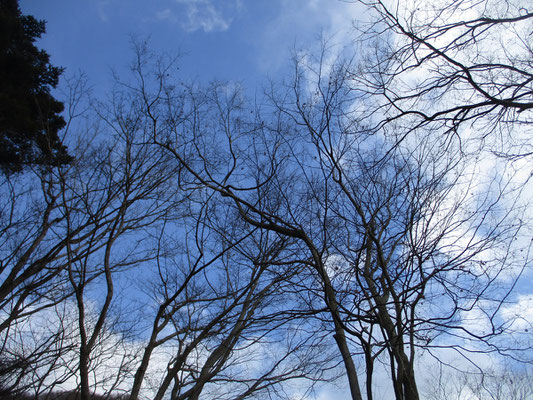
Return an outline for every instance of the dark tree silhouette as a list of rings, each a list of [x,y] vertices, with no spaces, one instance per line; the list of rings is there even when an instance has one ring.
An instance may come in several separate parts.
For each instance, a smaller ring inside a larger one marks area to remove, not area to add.
[[[37,20],[32,16],[23,16],[19,8],[17,0],[0,0],[0,166],[7,174],[19,171],[26,165],[34,164],[43,165],[65,164],[71,159],[58,134],[65,125],[65,121],[60,114],[64,109],[63,103],[55,99],[50,93],[50,88],[55,88],[63,69],[50,65],[50,57],[45,51],[37,48],[34,43],[45,31],[45,22]]]

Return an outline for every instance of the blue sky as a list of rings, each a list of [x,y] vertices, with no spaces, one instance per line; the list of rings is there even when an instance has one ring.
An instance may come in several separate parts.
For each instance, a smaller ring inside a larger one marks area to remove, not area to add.
[[[260,86],[267,77],[274,78],[282,74],[289,61],[291,48],[311,50],[318,45],[320,35],[333,36],[340,41],[349,41],[353,18],[359,18],[357,6],[338,0],[161,0],[150,2],[135,0],[101,0],[79,1],[55,0],[40,1],[34,0],[20,0],[21,11],[47,21],[47,33],[38,44],[51,54],[53,64],[66,68],[66,77],[82,70],[99,92],[110,83],[112,68],[120,73],[128,64],[132,57],[131,37],[150,38],[151,47],[156,51],[182,55],[181,67],[184,77],[205,80],[217,79],[242,82],[249,90]]]

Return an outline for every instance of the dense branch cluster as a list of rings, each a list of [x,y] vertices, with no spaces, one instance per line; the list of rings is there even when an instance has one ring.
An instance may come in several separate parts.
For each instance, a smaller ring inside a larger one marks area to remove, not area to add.
[[[470,137],[469,131],[482,131],[475,138],[483,140],[483,146],[490,144],[494,152],[512,158],[529,155],[533,104],[533,76],[531,70],[533,49],[531,39],[533,16],[530,4],[520,1],[489,1],[467,0],[430,3],[415,1],[405,6],[379,1],[362,1],[374,13],[372,22],[362,26],[363,49],[369,60],[361,67],[364,72],[353,76],[357,89],[379,100],[380,116],[374,122],[379,128],[398,121],[405,121],[401,135],[416,129],[438,129],[441,133],[463,138]],[[367,50],[368,43],[375,43],[371,51]],[[513,141],[506,140],[511,134]]]

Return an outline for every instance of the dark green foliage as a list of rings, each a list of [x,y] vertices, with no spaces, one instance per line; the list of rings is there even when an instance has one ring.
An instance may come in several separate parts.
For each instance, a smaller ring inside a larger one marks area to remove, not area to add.
[[[64,108],[63,104],[50,95],[50,89],[56,87],[62,69],[51,65],[48,54],[34,45],[35,40],[45,33],[45,22],[36,20],[33,16],[22,16],[17,0],[0,0],[0,167],[6,174],[19,171],[28,164],[53,165],[68,163],[71,159],[57,134],[66,124],[61,114]]]

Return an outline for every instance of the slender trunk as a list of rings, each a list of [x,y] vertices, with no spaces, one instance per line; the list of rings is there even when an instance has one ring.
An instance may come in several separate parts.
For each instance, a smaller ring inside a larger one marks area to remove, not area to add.
[[[79,368],[80,374],[80,380],[81,400],[90,400],[89,378],[88,359],[88,353],[87,348],[84,343],[80,347],[80,364]]]
[[[90,350],[87,343],[87,334],[85,328],[85,312],[83,300],[83,292],[81,288],[76,288],[76,294],[78,305],[78,321],[80,333],[80,345],[79,364],[81,400],[90,400],[89,379],[89,354]]]
[[[366,375],[366,386],[367,400],[373,400],[372,389],[373,366],[373,361],[371,351],[371,346],[372,345],[368,344],[364,346],[365,353]]]
[[[342,356],[349,383],[350,390],[351,394],[353,400],[362,400],[362,398],[355,366],[350,352],[347,344],[345,335],[344,331],[340,325],[336,320],[335,323],[335,333],[334,337],[337,343],[340,352]]]
[[[129,399],[132,400],[137,400],[149,363],[153,350],[155,347],[155,338],[151,338],[150,343],[146,346],[141,363],[136,372],[134,378],[132,389],[131,388]]]
[[[325,298],[326,302],[334,323],[335,332],[334,337],[342,357],[349,383],[351,395],[353,400],[362,400],[362,396],[358,380],[357,373],[349,347],[347,343],[344,329],[340,321],[338,306],[335,293],[332,287],[331,282],[323,265],[322,262],[315,249],[310,246],[319,273],[323,281]]]
[[[406,364],[408,365],[398,366],[398,375],[399,379],[403,392],[403,400],[419,400],[419,396],[416,383],[414,372],[411,363]]]

